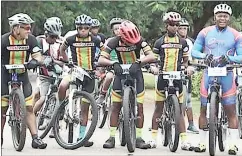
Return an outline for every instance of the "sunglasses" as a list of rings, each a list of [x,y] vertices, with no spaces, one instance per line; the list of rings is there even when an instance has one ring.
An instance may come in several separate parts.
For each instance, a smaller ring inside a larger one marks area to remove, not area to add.
[[[177,26],[177,27],[181,25],[178,23],[169,23],[169,26]]]
[[[80,30],[84,30],[82,29],[87,30],[91,27],[89,26],[79,26],[78,29]]]
[[[31,26],[21,26],[19,27],[27,31],[31,30]]]

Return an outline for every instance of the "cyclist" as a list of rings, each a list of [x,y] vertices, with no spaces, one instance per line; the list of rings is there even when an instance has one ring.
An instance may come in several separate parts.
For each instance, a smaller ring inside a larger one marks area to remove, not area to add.
[[[113,105],[112,111],[110,119],[110,137],[103,146],[103,148],[115,148],[115,135],[118,124],[119,113],[121,109],[121,102],[122,98],[120,94],[117,92],[121,90],[121,81],[120,77],[123,71],[120,64],[126,64],[133,63],[129,70],[131,76],[136,78],[137,82],[137,92],[138,114],[139,117],[136,130],[136,147],[138,148],[145,149],[149,148],[149,145],[145,143],[145,142],[142,138],[142,132],[144,117],[143,111],[144,93],[144,81],[142,72],[141,67],[142,65],[150,62],[155,61],[154,55],[149,45],[144,40],[140,35],[139,29],[131,21],[125,20],[127,21],[123,21],[119,27],[119,36],[114,37],[109,40],[103,51],[101,51],[101,55],[98,62],[101,65],[109,66],[113,66],[114,70],[115,76],[113,84],[112,99]],[[110,53],[114,48],[118,57],[118,61],[110,61]],[[147,57],[140,59],[140,51],[142,48]]]
[[[100,33],[99,32],[101,24],[99,20],[97,19],[92,19],[92,23],[91,30],[92,35],[93,35],[99,39],[102,43],[105,43],[106,37],[104,34]]]
[[[3,137],[3,130],[5,125],[6,119],[6,113],[8,109],[8,98],[2,97],[9,94],[8,85],[9,80],[10,76],[7,70],[3,69],[3,65],[12,64],[22,64],[29,60],[30,53],[33,59],[35,59],[41,63],[47,64],[50,60],[48,58],[44,59],[41,54],[41,50],[38,46],[36,38],[31,34],[31,24],[35,22],[26,14],[18,13],[9,18],[8,18],[11,31],[3,35],[2,34],[2,39],[1,48],[2,46],[1,57],[2,66],[1,69],[2,72],[1,77],[2,82],[1,89],[1,108],[2,106],[1,112],[2,116],[1,117],[1,136]],[[42,141],[37,135],[36,120],[35,116],[33,112],[32,99],[32,87],[28,77],[28,72],[25,70],[18,70],[19,76],[19,80],[23,82],[23,91],[25,98],[27,113],[26,121],[32,136],[32,148],[46,149],[47,144]],[[4,140],[1,137],[2,145]]]
[[[188,56],[189,48],[185,39],[182,38],[177,35],[177,31],[181,20],[181,15],[176,12],[167,12],[163,17],[163,21],[165,25],[167,32],[165,35],[160,38],[155,42],[153,51],[156,55],[160,57],[160,64],[161,64],[160,68],[164,71],[181,71],[181,64],[187,66],[188,62]],[[151,131],[152,139],[149,143],[152,149],[157,147],[157,142],[158,124],[156,120],[162,116],[165,98],[164,89],[166,86],[167,81],[162,79],[164,78],[159,74],[158,78],[155,97],[155,108],[152,120],[152,129]],[[174,81],[174,85],[179,88],[179,97],[178,97],[180,105],[181,114],[180,115],[180,127],[181,149],[184,150],[192,150],[192,147],[190,143],[188,143],[187,134],[186,135],[184,116],[182,112],[183,95],[182,80],[177,80],[179,81]],[[151,64],[151,70],[154,74],[158,74],[159,69],[157,65]]]
[[[103,46],[99,39],[95,37],[89,33],[91,28],[92,21],[91,17],[84,14],[81,15],[76,17],[75,22],[76,28],[78,32],[78,34],[68,37],[66,39],[62,45],[61,44],[60,51],[61,55],[65,56],[66,54],[66,49],[70,46],[71,53],[73,61],[74,62],[75,62],[81,67],[85,69],[90,71],[94,70],[94,59],[97,47],[99,50]],[[82,117],[83,121],[81,123],[80,130],[79,139],[83,139],[85,134],[88,117],[89,107],[89,105],[86,101],[85,103],[81,105],[81,109],[88,110],[82,112]],[[60,103],[63,101],[66,96],[66,91],[69,87],[70,77],[68,76],[64,77],[59,86],[59,90],[58,91]],[[87,77],[84,77],[83,89],[89,93],[93,93],[95,84],[95,80]],[[85,147],[89,147],[93,145],[93,142],[87,141],[84,145]]]
[[[192,50],[192,57],[199,59],[204,59],[205,63],[209,64],[212,63],[216,66],[223,66],[229,63],[235,62],[236,63],[242,63],[242,37],[239,32],[232,28],[228,26],[232,12],[232,10],[230,6],[226,4],[217,4],[214,9],[214,19],[216,24],[212,26],[207,27],[201,30],[197,37]],[[237,146],[234,144],[239,137],[238,126],[238,120],[236,116],[236,89],[235,82],[233,76],[233,71],[228,70],[227,77],[222,77],[219,81],[222,87],[222,100],[221,102],[224,108],[226,114],[228,118],[228,128],[229,134],[228,140],[229,146],[228,155],[236,155],[238,150]],[[205,70],[201,82],[201,86],[200,90],[201,98],[201,107],[199,121],[200,137],[200,141],[199,146],[195,148],[195,152],[206,152],[206,137],[208,129],[207,121],[206,116],[206,108],[207,102],[209,81],[210,83],[212,79],[208,77],[207,70]],[[234,55],[236,51],[237,56]]]
[[[187,95],[186,102],[186,111],[189,125],[187,129],[187,130],[195,133],[199,133],[198,129],[195,126],[193,120],[192,102],[191,100],[192,82],[192,76],[188,77],[188,88],[187,92],[189,92],[185,95]],[[191,52],[192,46],[193,48],[194,40],[187,35],[188,31],[190,27],[189,23],[188,22],[185,18],[182,18],[180,24],[179,28],[178,26],[178,31],[177,31],[180,37],[185,39],[186,40],[189,47],[189,61],[192,61]],[[193,74],[194,73],[189,73],[189,75]],[[188,66],[191,68],[193,67]]]
[[[97,104],[101,104],[104,100],[109,87],[112,82],[114,77],[114,73],[112,71],[108,71],[105,75],[105,76],[102,87],[100,91],[99,98],[97,100]],[[119,27],[121,23],[123,20],[120,18],[114,18],[112,19],[111,19],[110,23],[110,27],[113,32],[114,37],[119,35]],[[113,61],[118,60],[117,55],[115,51],[115,49],[113,49],[110,54],[110,60]],[[111,37],[112,38],[108,38],[106,42],[105,43],[105,44],[108,43],[109,40],[113,38]]]
[[[39,94],[40,92],[40,98],[36,102],[34,106],[34,112],[35,114],[39,111],[43,104],[50,85],[53,80],[52,76],[52,72],[57,72],[55,73],[60,74],[62,72],[62,68],[63,64],[59,59],[59,48],[61,44],[61,41],[57,40],[60,36],[61,34],[61,30],[63,26],[61,20],[57,17],[53,17],[46,19],[44,26],[45,34],[37,37],[37,40],[42,50],[42,55],[49,57],[53,60],[55,71],[48,71],[47,67],[43,66],[40,67],[38,78],[39,78],[40,83],[38,88],[39,88],[35,94]],[[47,122],[46,122],[40,126],[39,129],[41,130],[45,129]],[[50,135],[48,136],[52,138],[54,137],[53,133],[53,129]]]

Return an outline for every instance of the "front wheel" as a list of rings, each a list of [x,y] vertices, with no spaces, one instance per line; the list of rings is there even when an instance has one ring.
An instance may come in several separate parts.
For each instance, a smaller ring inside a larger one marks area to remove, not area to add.
[[[225,149],[225,142],[227,135],[227,125],[228,123],[227,118],[223,109],[221,107],[222,111],[221,109],[222,112],[221,117],[218,128],[218,143],[220,151],[224,151]]]
[[[13,89],[11,93],[10,94],[10,100],[12,107],[12,114],[10,115],[11,121],[10,121],[11,123],[12,139],[14,147],[16,151],[20,151],[24,148],[26,137],[26,110],[24,94],[20,88],[16,88],[18,89]]]
[[[79,138],[79,127],[81,122],[84,122],[81,114],[84,112],[80,111],[79,113],[79,109],[75,108],[74,109],[73,119],[71,119],[69,115],[68,110],[70,103],[69,103],[68,99],[65,99],[58,109],[56,109],[55,114],[55,118],[53,126],[54,135],[57,142],[60,146],[66,149],[76,149],[82,146],[85,142],[89,140],[93,134],[96,128],[97,124],[98,116],[98,112],[97,105],[93,97],[88,93],[84,91],[76,91],[74,96],[73,98],[73,102],[71,105],[79,107],[78,106],[78,104],[84,105],[88,103],[83,103],[84,100],[89,102],[90,103],[89,108],[88,121],[84,138]],[[67,135],[62,133],[67,132]]]
[[[170,135],[168,137],[169,143],[169,147],[171,152],[175,152],[177,149],[179,144],[179,140],[180,128],[179,130],[180,124],[180,117],[181,113],[180,112],[180,108],[177,96],[175,95],[171,95],[168,100],[169,108],[170,106],[170,111],[168,125],[168,130]]]
[[[210,99],[209,116],[209,150],[210,156],[214,156],[215,155],[216,147],[216,137],[217,127],[216,129],[217,123],[217,111],[216,107],[218,103],[217,94],[216,92],[212,92],[211,95]]]
[[[130,87],[128,87],[124,89],[123,100],[124,125],[125,141],[126,139],[127,147],[129,152],[133,152],[135,151],[136,143],[136,120],[135,122],[136,115],[135,104],[136,96],[133,91]]]

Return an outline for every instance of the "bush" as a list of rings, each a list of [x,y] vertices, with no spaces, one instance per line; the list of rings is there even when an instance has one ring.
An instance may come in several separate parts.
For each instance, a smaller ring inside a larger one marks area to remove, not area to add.
[[[202,76],[202,71],[195,73],[192,77],[192,96],[196,98],[200,98],[200,87]]]

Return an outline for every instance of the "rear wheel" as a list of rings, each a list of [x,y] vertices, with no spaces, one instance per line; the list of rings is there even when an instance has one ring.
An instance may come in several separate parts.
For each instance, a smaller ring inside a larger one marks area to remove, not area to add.
[[[12,121],[11,125],[12,137],[13,144],[16,151],[20,151],[24,148],[26,137],[26,110],[24,94],[20,88],[16,88],[18,89],[13,89],[11,94],[10,95],[10,102],[12,102],[12,109],[13,111],[10,117]]]
[[[136,113],[137,113],[135,110],[135,101],[136,99],[134,94],[130,87],[128,87],[124,89],[123,101],[123,105],[124,121],[124,128],[125,138],[127,145],[128,150],[129,152],[133,152],[135,151],[136,143],[136,121],[135,123]]]
[[[120,111],[119,120],[119,128],[118,126],[119,132],[119,138],[121,146],[125,146],[126,144],[124,130],[123,114],[122,111],[121,113]]]
[[[218,143],[220,151],[224,151],[225,149],[225,142],[227,135],[227,128],[228,124],[227,126],[228,123],[227,118],[223,109],[224,108],[220,108],[222,109],[222,112],[220,113],[222,113],[218,128]]]
[[[212,92],[211,95],[210,101],[209,116],[209,150],[210,156],[214,156],[215,155],[216,147],[216,137],[217,127],[216,129],[217,123],[217,111],[216,107],[218,103],[217,94],[216,92]]]

